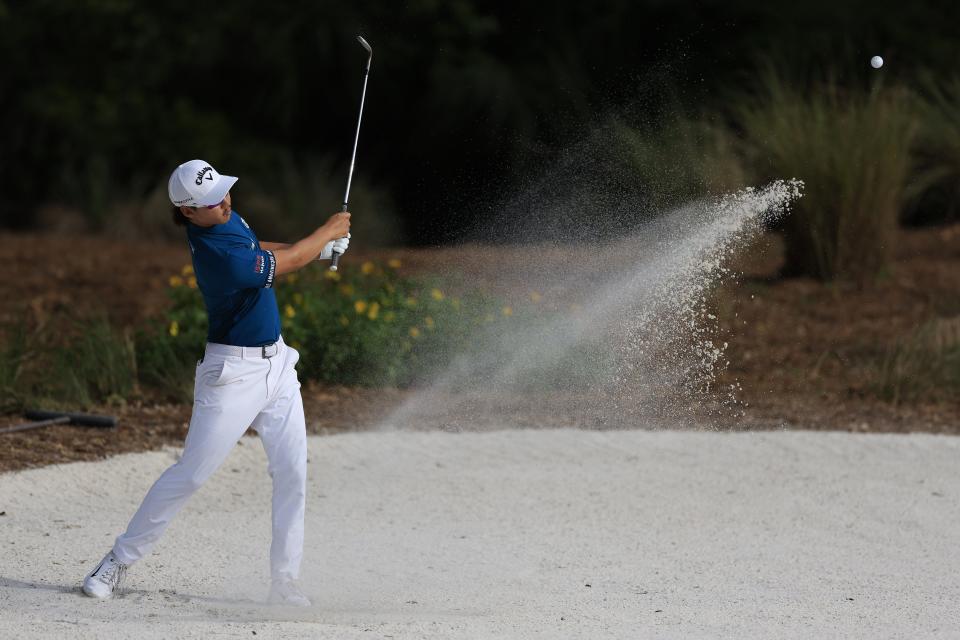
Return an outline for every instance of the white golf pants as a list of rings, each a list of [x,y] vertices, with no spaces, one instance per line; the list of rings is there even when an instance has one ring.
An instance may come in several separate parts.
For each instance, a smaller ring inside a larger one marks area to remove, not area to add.
[[[276,355],[263,359],[260,348],[239,348],[208,344],[204,358],[197,366],[192,416],[181,459],[164,472],[149,490],[125,532],[116,539],[113,552],[121,563],[130,564],[147,555],[178,511],[217,469],[249,426],[259,432],[268,460],[268,470],[273,483],[272,514],[271,574],[274,581],[298,578],[303,549],[306,471],[306,443],[305,422],[299,382],[294,367],[299,358],[298,351],[283,344],[282,337],[275,347]],[[225,355],[226,351],[241,351],[241,355]]]

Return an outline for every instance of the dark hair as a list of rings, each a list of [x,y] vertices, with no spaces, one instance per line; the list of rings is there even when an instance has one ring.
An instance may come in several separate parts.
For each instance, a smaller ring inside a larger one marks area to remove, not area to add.
[[[187,226],[189,220],[184,216],[179,207],[174,206],[172,210],[172,220],[175,225],[180,226]]]

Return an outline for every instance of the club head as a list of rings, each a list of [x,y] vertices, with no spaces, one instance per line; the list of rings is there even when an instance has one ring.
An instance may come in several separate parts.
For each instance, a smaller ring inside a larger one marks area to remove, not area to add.
[[[372,56],[372,48],[369,44],[363,37],[358,35],[357,39],[362,46],[366,49],[368,53]]]

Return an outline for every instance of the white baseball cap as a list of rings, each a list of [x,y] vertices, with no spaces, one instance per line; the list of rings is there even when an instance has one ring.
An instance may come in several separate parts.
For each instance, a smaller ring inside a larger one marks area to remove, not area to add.
[[[211,206],[219,204],[237,181],[237,177],[221,175],[208,163],[198,158],[179,165],[170,176],[168,184],[168,194],[173,205],[193,207],[204,206]]]

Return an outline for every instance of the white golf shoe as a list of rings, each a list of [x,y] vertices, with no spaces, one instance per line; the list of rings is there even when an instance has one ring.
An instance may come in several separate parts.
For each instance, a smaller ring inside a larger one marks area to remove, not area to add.
[[[272,605],[279,605],[305,607],[311,606],[311,602],[294,581],[289,580],[287,581],[272,581],[270,593],[268,599],[268,603]]]
[[[111,550],[103,559],[93,571],[85,578],[82,589],[86,595],[100,599],[109,598],[119,587],[126,573],[127,566],[119,562]]]

